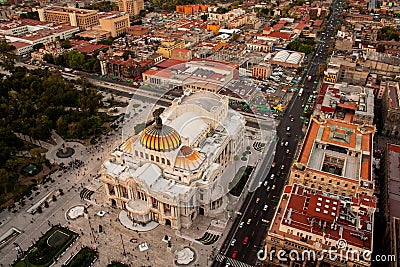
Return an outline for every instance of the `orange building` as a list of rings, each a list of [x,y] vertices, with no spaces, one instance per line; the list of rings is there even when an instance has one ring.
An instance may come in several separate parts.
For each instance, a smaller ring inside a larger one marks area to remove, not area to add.
[[[218,34],[219,31],[221,27],[220,26],[217,22],[212,22],[211,24],[207,24],[207,29],[208,31],[212,31],[215,33],[213,34]]]
[[[210,5],[206,5],[199,4],[195,5],[184,5],[176,6],[176,12],[181,13],[185,13],[186,15],[190,15],[195,13],[199,11],[207,11],[209,6]]]

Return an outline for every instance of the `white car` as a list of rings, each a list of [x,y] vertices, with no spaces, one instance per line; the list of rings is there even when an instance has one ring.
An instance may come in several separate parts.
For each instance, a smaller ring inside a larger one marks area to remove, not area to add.
[[[243,220],[241,223],[240,221],[239,228],[242,228],[244,224]]]
[[[270,179],[273,180],[275,176],[275,174],[271,174]]]
[[[267,179],[264,183],[264,186],[267,186],[268,185],[268,181]]]
[[[233,246],[235,245],[236,241],[236,239],[234,239],[232,240],[230,245]]]
[[[269,206],[265,204],[263,208],[263,211],[267,211],[268,207]]]

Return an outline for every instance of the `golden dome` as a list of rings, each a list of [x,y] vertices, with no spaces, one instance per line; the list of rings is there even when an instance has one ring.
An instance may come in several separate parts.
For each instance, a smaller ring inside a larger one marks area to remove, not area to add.
[[[200,166],[203,161],[205,157],[203,154],[201,154],[197,151],[188,146],[182,146],[179,152],[175,161],[175,167],[178,167],[187,170],[196,170]]]
[[[173,150],[177,148],[181,145],[181,139],[179,133],[171,127],[166,125],[162,125],[161,119],[157,118],[155,123],[157,124],[146,127],[143,131],[140,138],[140,143],[145,147],[152,150],[159,151],[169,151]]]

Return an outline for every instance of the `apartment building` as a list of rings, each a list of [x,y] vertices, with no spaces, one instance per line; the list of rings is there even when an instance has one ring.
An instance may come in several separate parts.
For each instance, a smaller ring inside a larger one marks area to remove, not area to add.
[[[130,21],[129,14],[125,13],[115,12],[111,12],[106,14],[105,15],[99,19],[100,23],[100,27],[99,28],[104,31],[109,31],[111,36],[116,37],[122,34],[127,32],[130,26]]]
[[[271,73],[271,65],[263,63],[258,64],[260,65],[253,66],[252,75],[253,78],[261,78],[266,79],[270,77]]]
[[[40,21],[44,21],[58,23],[68,23],[72,26],[79,27],[79,29],[84,30],[91,28],[95,26],[99,25],[99,19],[97,10],[91,10],[75,8],[54,6],[55,7],[50,7],[42,8],[38,9],[39,17]]]
[[[125,13],[129,14],[130,17],[133,17],[139,15],[140,11],[143,10],[144,10],[144,1],[142,0],[119,0],[118,3],[119,11],[125,12]]]

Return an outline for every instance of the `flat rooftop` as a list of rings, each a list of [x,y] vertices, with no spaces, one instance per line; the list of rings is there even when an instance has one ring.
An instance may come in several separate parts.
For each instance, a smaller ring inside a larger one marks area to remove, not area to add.
[[[390,216],[400,218],[400,145],[389,144],[387,145],[388,157],[387,161],[388,167],[388,196],[389,208]]]
[[[284,192],[289,197],[283,198],[279,204],[280,214],[276,214],[273,220],[270,228],[269,235],[276,235],[304,242],[304,244],[315,245],[315,234],[324,241],[324,236],[327,242],[323,243],[322,246],[325,250],[330,247],[328,241],[334,245],[337,240],[341,238],[345,239],[348,245],[354,246],[358,248],[372,250],[373,217],[376,206],[376,198],[359,194],[355,197],[351,198],[347,198],[320,191],[300,185],[299,184],[285,186]],[[288,233],[287,229],[294,229],[314,235],[313,240],[302,238],[298,235],[296,230],[293,235]]]
[[[357,181],[362,180],[371,181],[372,177],[371,173],[372,151],[372,146],[373,136],[375,129],[369,126],[360,127],[356,125],[328,119],[323,121],[313,116],[297,162],[311,170],[318,172],[322,172],[326,175],[334,176]]]
[[[207,61],[192,61],[179,64],[182,61],[174,61],[174,64],[168,64],[164,70],[158,67],[164,67],[163,62],[156,65],[156,66],[145,72],[145,74],[155,75],[158,78],[168,80],[169,83],[184,84],[194,86],[198,85],[201,86],[206,86],[209,88],[213,88],[216,90],[220,88],[232,79],[234,74],[235,69],[225,64],[216,64],[215,62]]]

